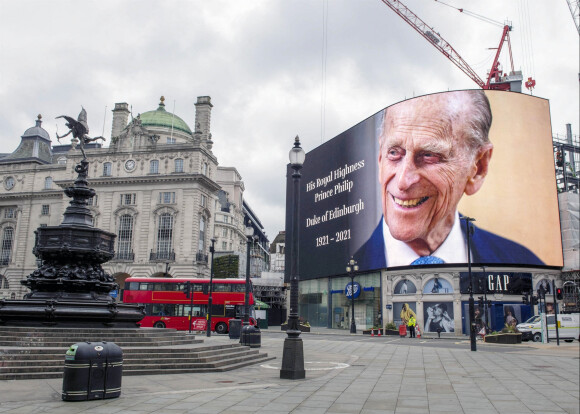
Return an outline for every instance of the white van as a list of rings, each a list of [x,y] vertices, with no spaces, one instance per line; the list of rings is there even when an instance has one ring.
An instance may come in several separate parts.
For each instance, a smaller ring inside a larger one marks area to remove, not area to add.
[[[558,314],[558,319],[559,325],[558,330],[559,338],[570,342],[577,338],[580,342],[580,314],[576,313],[572,314]],[[517,329],[522,333],[522,340],[533,340],[535,343],[541,341],[541,320],[539,315],[536,315],[524,322],[517,325]],[[555,315],[547,315],[548,331],[548,337],[551,339],[556,339]]]

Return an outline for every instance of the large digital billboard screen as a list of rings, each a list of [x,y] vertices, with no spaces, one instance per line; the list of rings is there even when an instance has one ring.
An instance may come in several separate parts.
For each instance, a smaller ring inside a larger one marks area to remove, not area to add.
[[[562,251],[552,145],[549,105],[548,100],[518,93],[497,91],[465,90],[421,96],[391,105],[309,152],[301,171],[299,237],[300,242],[299,271],[301,280],[345,273],[346,262],[353,256],[361,271],[419,266],[465,265],[470,255],[473,265],[562,266]],[[286,244],[288,275],[291,251],[292,174],[289,166],[287,189]],[[465,216],[475,219],[468,253]]]

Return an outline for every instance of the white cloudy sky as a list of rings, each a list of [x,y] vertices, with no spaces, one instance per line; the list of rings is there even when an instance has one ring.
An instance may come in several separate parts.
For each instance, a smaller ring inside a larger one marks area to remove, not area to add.
[[[77,115],[82,104],[87,110],[92,134],[111,135],[111,110],[116,102],[128,102],[136,113],[156,109],[161,94],[165,96],[168,111],[172,109],[191,126],[194,122],[194,103],[197,96],[211,95],[214,152],[222,166],[236,166],[246,184],[246,198],[262,221],[271,240],[284,226],[285,204],[285,167],[294,137],[298,134],[307,152],[388,105],[409,97],[433,92],[477,87],[472,81],[379,0],[83,0],[0,0],[0,153],[14,151],[24,130],[33,125],[38,112],[43,115],[45,129],[54,137],[58,114]],[[450,4],[501,22],[511,19],[514,29],[511,36],[515,67],[538,81],[533,94],[550,100],[553,133],[565,134],[565,124],[571,122],[574,134],[578,135],[578,89],[579,36],[565,0],[446,0]],[[404,0],[405,4],[442,35],[484,79],[500,39],[502,29],[430,0]]]

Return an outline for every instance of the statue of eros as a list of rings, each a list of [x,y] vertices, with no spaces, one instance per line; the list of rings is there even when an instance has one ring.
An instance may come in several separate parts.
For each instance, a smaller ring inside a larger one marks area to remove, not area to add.
[[[60,136],[57,134],[57,139],[60,144],[60,139],[65,137],[72,133],[73,137],[78,139],[80,148],[84,159],[86,159],[86,155],[84,149],[84,145],[90,142],[93,142],[100,139],[104,141],[107,140],[101,136],[93,138],[88,136],[89,130],[87,119],[87,113],[83,106],[82,110],[79,115],[77,120],[65,115],[58,116],[56,119],[61,118],[65,118],[67,122],[66,126],[70,129],[66,134]]]

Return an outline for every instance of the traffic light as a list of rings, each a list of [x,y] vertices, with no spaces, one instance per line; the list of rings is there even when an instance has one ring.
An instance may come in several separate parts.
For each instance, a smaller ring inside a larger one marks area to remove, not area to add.
[[[209,286],[208,284],[204,284],[203,286],[202,284],[202,292],[204,295],[208,295],[209,293]]]
[[[490,300],[488,300],[487,303],[488,308],[490,308],[492,305],[492,301]]]
[[[525,295],[523,295],[522,298],[522,303],[526,305],[530,304],[529,303],[528,296],[527,294]]]
[[[557,288],[556,291],[556,296],[557,300],[562,300],[563,298],[563,289],[561,288]]]
[[[191,296],[191,282],[186,280],[184,288],[184,292],[187,298],[189,299]]]
[[[481,308],[483,308],[483,303],[484,301],[483,296],[479,296],[478,299],[478,306]]]
[[[538,297],[534,296],[531,297],[532,301],[532,305],[537,305],[538,303]]]

